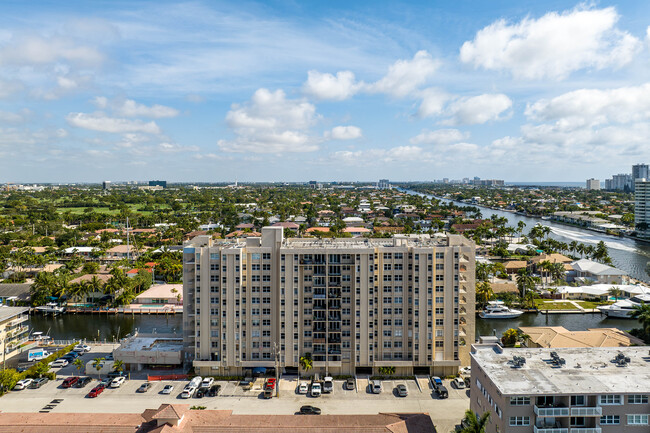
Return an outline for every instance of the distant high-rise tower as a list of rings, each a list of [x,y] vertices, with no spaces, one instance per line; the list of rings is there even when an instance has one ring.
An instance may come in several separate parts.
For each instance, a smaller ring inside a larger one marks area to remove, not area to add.
[[[161,186],[162,188],[166,188],[167,184],[167,182],[166,181],[158,180],[151,180],[153,181],[149,181],[149,186]]]
[[[637,234],[641,237],[646,237],[650,236],[650,181],[642,180],[635,180],[635,225]]]
[[[586,181],[586,189],[589,190],[600,190],[600,181],[597,179],[595,179],[591,178]]]
[[[378,188],[381,189],[390,189],[390,183],[388,179],[380,179],[378,183]]]
[[[634,182],[638,179],[650,179],[650,167],[646,164],[637,164],[632,166],[632,185],[634,191]]]
[[[102,189],[104,190],[108,190],[110,187],[111,182],[109,181],[103,181],[102,184]]]

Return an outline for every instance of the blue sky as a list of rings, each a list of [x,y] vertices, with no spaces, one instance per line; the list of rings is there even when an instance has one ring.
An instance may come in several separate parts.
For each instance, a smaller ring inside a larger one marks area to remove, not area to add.
[[[99,182],[103,180],[233,181],[375,180],[384,177],[397,180],[424,180],[478,176],[516,181],[581,181],[589,177],[604,178],[627,171],[634,162],[650,162],[650,36],[650,4],[641,1],[577,3],[556,1],[536,2],[402,2],[389,1],[268,2],[74,1],[5,1],[0,4],[0,182]]]

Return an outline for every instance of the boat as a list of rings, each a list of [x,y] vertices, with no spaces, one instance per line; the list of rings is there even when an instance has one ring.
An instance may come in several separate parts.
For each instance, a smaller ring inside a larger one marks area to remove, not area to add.
[[[611,305],[599,306],[596,308],[609,317],[622,318],[630,318],[635,306],[638,306],[644,303],[650,304],[650,294],[640,294],[627,299],[620,300]]]
[[[44,314],[52,314],[54,315],[62,313],[65,311],[65,308],[55,303],[51,302],[43,306],[39,306],[35,308],[35,310]]]
[[[490,301],[483,311],[479,313],[479,316],[484,319],[509,319],[516,318],[522,315],[525,312],[518,310],[509,308],[505,305],[503,301]]]

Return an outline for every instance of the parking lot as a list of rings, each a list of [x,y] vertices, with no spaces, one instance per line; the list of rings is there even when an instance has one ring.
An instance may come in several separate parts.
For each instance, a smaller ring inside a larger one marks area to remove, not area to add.
[[[449,399],[438,399],[425,378],[419,379],[420,389],[414,380],[382,381],[382,392],[374,395],[368,391],[368,379],[357,378],[357,390],[344,390],[344,381],[335,381],[332,393],[314,397],[296,393],[299,382],[297,378],[281,380],[279,384],[279,398],[262,399],[263,379],[258,377],[251,390],[246,391],[236,382],[215,382],[222,386],[219,396],[185,399],[179,397],[187,381],[167,381],[153,382],[152,388],[147,393],[136,393],[137,388],[146,380],[138,379],[127,380],[119,389],[106,388],[97,398],[88,398],[87,393],[99,382],[96,378],[84,388],[61,389],[62,380],[69,375],[78,375],[71,365],[60,370],[57,381],[50,381],[39,389],[28,389],[10,392],[1,399],[2,410],[6,412],[39,412],[55,400],[60,400],[48,411],[52,413],[83,412],[139,413],[148,408],[155,408],[164,403],[177,403],[204,406],[208,409],[226,409],[238,414],[295,414],[302,405],[308,404],[319,407],[324,414],[372,414],[380,412],[428,412],[440,432],[450,431],[459,421],[469,406],[468,391],[455,389],[448,381],[444,381],[449,393]],[[398,397],[394,390],[397,384],[405,384],[408,389],[408,397]],[[159,392],[169,383],[175,387],[171,395],[164,395]],[[85,360],[91,360],[99,355],[92,352],[83,356]]]

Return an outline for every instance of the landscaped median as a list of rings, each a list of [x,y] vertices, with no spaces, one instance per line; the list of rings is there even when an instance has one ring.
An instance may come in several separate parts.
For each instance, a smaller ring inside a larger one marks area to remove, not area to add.
[[[27,378],[31,378],[46,377],[51,380],[56,380],[56,373],[50,371],[49,363],[63,356],[68,353],[74,348],[76,344],[71,344],[57,351],[46,358],[36,363],[24,372],[19,372],[14,369],[6,369],[0,372],[0,396],[15,386],[18,381]]]

